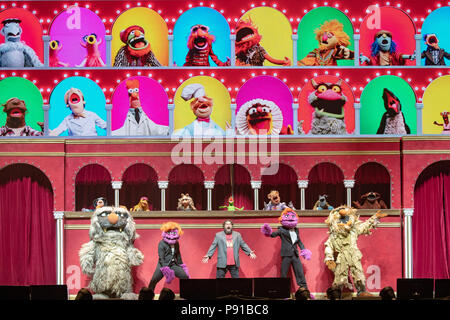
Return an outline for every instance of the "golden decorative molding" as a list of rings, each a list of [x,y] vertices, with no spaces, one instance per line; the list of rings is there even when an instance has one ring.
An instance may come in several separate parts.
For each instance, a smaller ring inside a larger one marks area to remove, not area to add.
[[[0,157],[62,157],[66,156],[66,152],[0,152]]]
[[[403,150],[403,154],[415,155],[438,154],[450,154],[450,150],[448,149],[443,149],[439,150]]]
[[[222,223],[194,224],[186,224],[180,223],[181,229],[218,229],[222,230],[223,228]],[[260,229],[263,223],[235,223],[234,226],[235,229]],[[323,223],[301,223],[297,226],[301,229],[317,228],[324,229],[328,229],[327,224]],[[162,224],[142,224],[136,223],[136,230],[160,230]],[[64,227],[65,230],[90,230],[90,224],[65,224]],[[378,228],[401,228],[401,222],[381,222],[378,226]],[[270,223],[271,228],[275,229],[280,226],[280,224]]]

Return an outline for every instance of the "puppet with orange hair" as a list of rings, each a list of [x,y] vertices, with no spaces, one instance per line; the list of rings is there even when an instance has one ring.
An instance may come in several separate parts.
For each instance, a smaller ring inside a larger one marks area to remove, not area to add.
[[[267,60],[274,64],[286,66],[291,66],[291,61],[287,56],[282,60],[276,59],[270,56],[264,48],[260,44],[262,37],[259,33],[257,28],[250,18],[247,20],[240,20],[237,25],[236,32],[235,52],[236,54],[236,66],[263,66],[264,61]]]
[[[215,55],[212,49],[212,44],[215,40],[215,36],[209,33],[209,27],[204,25],[199,24],[193,26],[189,37],[187,45],[189,49],[184,66],[210,66],[209,57],[219,66],[229,66],[230,62],[229,58],[224,62],[220,61],[216,54]]]
[[[179,244],[178,240],[183,233],[182,229],[178,223],[174,222],[165,222],[160,229],[162,232],[162,239],[158,245],[158,262],[156,268],[149,285],[150,290],[154,290],[158,282],[165,276],[167,283],[171,283],[175,277],[182,279],[189,279],[188,270],[181,257]]]
[[[337,60],[350,60],[354,59],[354,52],[347,48],[350,44],[350,38],[343,29],[343,24],[336,19],[334,20],[327,21],[315,30],[316,38],[319,43],[319,47],[310,52],[309,54],[298,62],[299,66],[337,66]]]

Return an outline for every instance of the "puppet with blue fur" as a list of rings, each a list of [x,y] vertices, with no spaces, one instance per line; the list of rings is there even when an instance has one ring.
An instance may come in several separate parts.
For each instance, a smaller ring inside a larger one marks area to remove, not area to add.
[[[5,37],[5,42],[0,45],[0,67],[20,68],[25,67],[39,67],[43,66],[33,49],[21,41],[22,29],[20,25],[21,20],[16,18],[10,18],[2,21],[3,26],[0,32]]]
[[[374,37],[374,41],[371,47],[371,57],[369,58],[360,53],[360,60],[361,64],[377,66],[405,65],[406,60],[415,60],[416,56],[415,52],[411,55],[401,54],[397,52],[397,46],[393,39],[392,32],[385,30],[381,30],[376,33]]]

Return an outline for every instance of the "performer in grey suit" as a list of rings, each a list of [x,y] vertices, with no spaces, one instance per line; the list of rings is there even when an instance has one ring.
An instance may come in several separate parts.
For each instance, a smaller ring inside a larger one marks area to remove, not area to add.
[[[223,224],[224,231],[216,233],[214,240],[207,253],[202,260],[203,263],[207,263],[210,260],[218,246],[217,269],[216,278],[224,278],[227,272],[230,271],[232,278],[239,278],[239,268],[240,264],[239,255],[239,250],[241,247],[243,251],[253,259],[257,259],[254,253],[244,241],[240,233],[233,230],[233,222],[230,220],[226,220]]]

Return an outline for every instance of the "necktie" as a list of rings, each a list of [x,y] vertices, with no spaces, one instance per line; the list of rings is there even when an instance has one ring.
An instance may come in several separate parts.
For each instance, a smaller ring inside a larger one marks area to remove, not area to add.
[[[140,120],[140,113],[139,109],[135,109],[135,119],[138,124]]]

